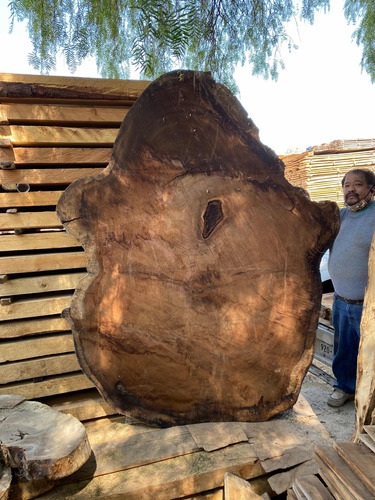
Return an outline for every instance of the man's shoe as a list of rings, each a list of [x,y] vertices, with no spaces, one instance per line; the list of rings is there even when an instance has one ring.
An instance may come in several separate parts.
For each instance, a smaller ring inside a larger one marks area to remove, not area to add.
[[[340,407],[345,404],[346,401],[355,399],[354,398],[354,394],[346,393],[343,391],[339,389],[334,389],[334,390],[329,399],[328,400],[327,404],[332,407]]]

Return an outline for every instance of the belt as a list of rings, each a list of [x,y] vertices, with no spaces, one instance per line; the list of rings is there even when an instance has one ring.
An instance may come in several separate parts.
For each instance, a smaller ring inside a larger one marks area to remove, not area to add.
[[[364,300],[355,300],[347,299],[336,294],[336,297],[342,301],[343,301],[349,304],[356,305],[362,305],[364,302]]]

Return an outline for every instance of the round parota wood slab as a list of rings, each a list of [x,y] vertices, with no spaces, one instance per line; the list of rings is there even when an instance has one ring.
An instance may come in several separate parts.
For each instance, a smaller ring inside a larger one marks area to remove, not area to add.
[[[70,475],[83,465],[91,455],[91,450],[85,428],[78,419],[56,411],[44,404],[33,401],[25,401],[17,396],[5,395],[0,397],[0,437],[1,449],[6,465],[11,467],[16,482],[23,483],[46,480],[51,481]]]
[[[178,71],[164,75],[150,85],[131,108],[120,129],[108,167],[98,176],[79,179],[64,192],[58,205],[58,215],[68,231],[85,247],[88,260],[88,275],[80,282],[67,315],[70,319],[81,366],[103,395],[118,411],[151,423],[166,425],[213,421],[261,421],[291,407],[297,398],[303,378],[311,362],[321,297],[319,266],[321,257],[337,233],[339,224],[338,206],[333,202],[312,203],[303,192],[286,181],[281,160],[259,140],[257,129],[235,97],[207,73]]]

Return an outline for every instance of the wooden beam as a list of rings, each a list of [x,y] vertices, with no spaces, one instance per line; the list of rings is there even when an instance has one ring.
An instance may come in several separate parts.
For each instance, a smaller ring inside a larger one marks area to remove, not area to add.
[[[15,302],[11,304],[0,307],[0,321],[4,321],[23,318],[27,318],[60,314],[64,309],[70,305],[72,294],[71,294],[60,297],[46,298],[41,298],[19,302]]]
[[[52,377],[40,382],[25,382],[3,385],[5,386],[0,387],[0,394],[12,394],[22,396],[28,399],[32,399],[77,391],[94,387],[93,383],[83,373],[78,373],[76,374],[72,374]]]
[[[85,164],[90,165],[99,164],[105,166],[109,161],[112,150],[112,147],[102,148],[93,147],[89,148],[82,147],[74,148],[61,147],[49,148],[32,148],[18,147],[13,149],[16,165],[26,164],[30,165],[77,164],[81,165]]]
[[[13,207],[47,206],[52,206],[56,205],[63,191],[37,191],[33,192],[20,193],[18,192],[14,193],[12,192],[0,193],[0,208]]]
[[[96,175],[103,171],[103,168],[97,167],[98,168],[78,168],[44,169],[26,169],[4,170],[0,170],[0,184],[16,184],[21,182],[25,182],[31,185],[67,185],[79,178],[85,176]]]
[[[64,106],[35,104],[14,103],[10,104],[0,104],[0,120],[6,120],[11,123],[33,124],[51,124],[56,125],[80,123],[94,124],[120,126],[130,107],[120,107],[94,106],[90,107],[82,106]]]
[[[0,214],[0,230],[12,230],[16,228],[30,229],[33,228],[60,228],[62,225],[54,210],[53,212],[33,212],[3,213]]]
[[[46,335],[34,338],[19,339],[1,343],[0,363],[5,363],[19,361],[38,357],[55,355],[65,353],[69,353],[74,351],[74,344],[71,332],[60,333],[62,334]]]
[[[2,125],[0,125],[0,136],[8,137],[13,146],[26,146],[79,145],[85,146],[92,145],[92,146],[103,145],[112,146],[118,134],[118,128],[85,128],[69,127],[47,126]]]
[[[64,231],[53,231],[49,232],[43,232],[29,233],[17,235],[0,235],[0,242],[1,246],[9,251],[35,250],[44,249],[67,248],[79,247],[80,245],[72,236]]]
[[[8,363],[4,365],[0,365],[0,384],[12,383],[36,378],[74,372],[81,370],[75,353],[58,356],[54,356],[12,363]]]
[[[81,279],[85,276],[86,272],[80,272],[76,273],[70,273],[54,275],[30,277],[11,279],[0,285],[0,296],[7,297],[16,295],[20,295],[51,292],[55,291],[74,290]]]
[[[0,330],[0,339],[8,339],[25,337],[33,335],[45,335],[54,332],[61,332],[69,330],[71,329],[66,319],[59,317],[47,317],[43,318],[13,321],[2,324]]]
[[[136,100],[150,82],[138,80],[102,79],[50,76],[28,75],[23,75],[4,73],[0,73],[0,97],[3,99],[12,100],[16,98],[32,99],[34,101],[39,99],[48,100],[79,100],[115,101],[122,101],[130,104]]]
[[[0,257],[0,274],[8,274],[21,273],[36,272],[54,270],[86,268],[86,257],[84,252],[70,252],[68,253],[58,253],[29,255],[23,255],[8,257]]]

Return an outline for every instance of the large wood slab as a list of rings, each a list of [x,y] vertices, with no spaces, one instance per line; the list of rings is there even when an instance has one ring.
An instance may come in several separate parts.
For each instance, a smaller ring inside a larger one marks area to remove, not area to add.
[[[366,288],[363,311],[361,322],[361,336],[359,348],[357,367],[357,378],[355,399],[356,409],[356,422],[355,439],[363,430],[363,426],[375,423],[374,415],[375,405],[375,327],[373,317],[375,298],[375,235],[372,241],[369,257],[368,270],[368,283]]]
[[[261,144],[256,127],[230,92],[205,73],[173,72],[162,77],[149,86],[126,116],[115,144],[109,166],[98,176],[79,180],[65,191],[58,204],[58,214],[68,231],[82,243],[88,256],[88,276],[79,283],[70,312],[79,361],[104,396],[120,412],[161,425],[221,421],[261,421],[291,407],[297,399],[302,380],[312,359],[321,295],[319,272],[320,257],[338,231],[338,207],[333,203],[315,204],[285,180],[282,163],[270,149]]]

